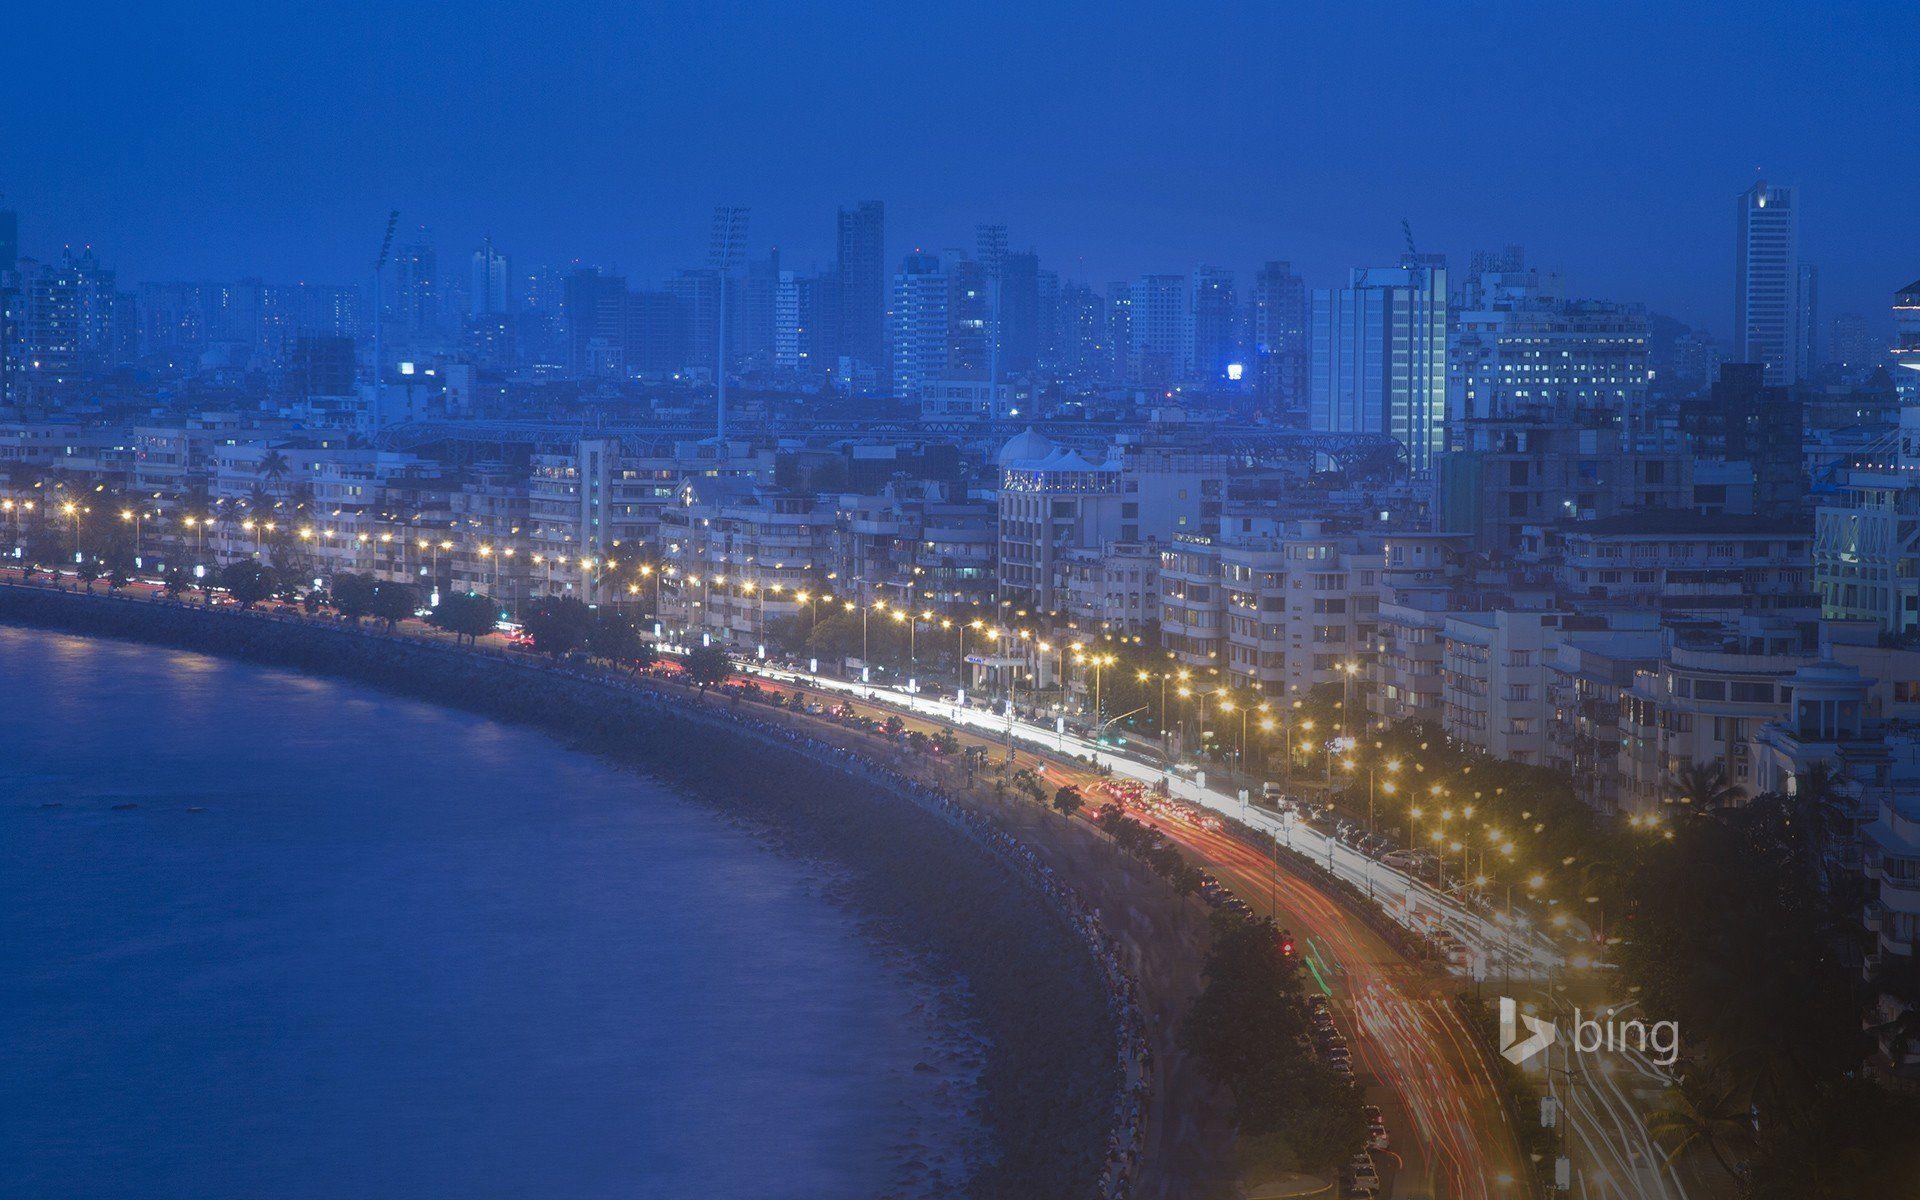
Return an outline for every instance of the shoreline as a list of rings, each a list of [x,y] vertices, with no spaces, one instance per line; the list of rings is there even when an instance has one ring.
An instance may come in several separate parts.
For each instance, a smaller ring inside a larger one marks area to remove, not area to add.
[[[1138,1169],[1138,1121],[1150,1081],[1133,985],[1116,944],[1087,905],[1028,848],[986,816],[867,753],[828,742],[757,706],[651,680],[623,680],[493,653],[266,615],[19,585],[0,585],[0,621],[177,648],[332,677],[538,729],[561,743],[654,775],[697,799],[763,827],[798,854],[828,861],[850,872],[850,901],[884,938],[953,972],[968,985],[968,1014],[989,1036],[977,1117],[991,1147],[964,1190],[977,1196],[1128,1195]],[[738,754],[740,737],[752,738],[760,753]],[[943,920],[964,904],[968,921]]]

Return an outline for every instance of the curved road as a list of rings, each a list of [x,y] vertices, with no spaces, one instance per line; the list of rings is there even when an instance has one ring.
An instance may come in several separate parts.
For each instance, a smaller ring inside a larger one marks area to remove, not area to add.
[[[1183,818],[1156,816],[1145,818],[1258,911],[1271,912],[1304,943],[1315,978],[1330,997],[1356,1051],[1356,1072],[1386,1115],[1394,1151],[1386,1161],[1402,1160],[1392,1195],[1447,1200],[1500,1200],[1520,1194],[1520,1156],[1494,1082],[1477,1043],[1449,999],[1449,988],[1399,954],[1364,921],[1238,838]],[[965,744],[1003,750],[1006,742],[973,725],[940,720],[920,705],[900,705],[892,694],[784,672],[764,671],[771,683],[804,691],[829,705],[848,701],[858,711],[899,716],[911,729],[951,729]],[[1035,762],[1052,785],[1074,783],[1095,799],[1102,778],[1083,763],[1024,744],[1017,757]]]

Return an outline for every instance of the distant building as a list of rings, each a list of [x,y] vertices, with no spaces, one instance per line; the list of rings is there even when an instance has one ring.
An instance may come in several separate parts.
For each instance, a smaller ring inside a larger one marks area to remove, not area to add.
[[[1833,619],[1870,620],[1889,635],[1908,635],[1920,630],[1920,407],[1905,408],[1894,444],[1858,459],[1838,473],[1837,486],[1823,497],[1816,511],[1813,553],[1814,576],[1823,616]]]
[[[1134,380],[1152,385],[1166,385],[1190,376],[1193,369],[1190,295],[1188,277],[1179,275],[1146,275],[1131,284],[1128,317],[1131,375]]]
[[[1752,467],[1754,486],[1754,511],[1764,514],[1797,514],[1809,487],[1804,455],[1805,393],[1797,387],[1764,383],[1762,363],[1726,363],[1706,396],[1682,403],[1679,426],[1693,441],[1695,458],[1745,462]]]
[[[1480,275],[1474,292],[1479,298],[1476,308],[1455,314],[1456,330],[1451,351],[1449,421],[1502,420],[1557,414],[1590,428],[1644,428],[1649,374],[1647,314],[1641,306],[1566,299],[1555,276],[1527,270]]]
[[[1190,375],[1196,380],[1213,386],[1230,381],[1229,367],[1240,363],[1236,282],[1231,271],[1202,266],[1196,268],[1191,277],[1190,313],[1192,348],[1189,355]]]
[[[411,345],[430,340],[441,331],[442,323],[442,303],[436,250],[426,229],[421,227],[412,241],[396,248],[389,268],[393,280],[385,297],[388,345]]]
[[[1311,427],[1322,432],[1386,433],[1401,444],[1409,472],[1424,475],[1444,445],[1447,386],[1448,293],[1446,268],[1438,262],[1407,259],[1399,268],[1354,270],[1347,288],[1314,290],[1312,308]]]
[[[938,255],[917,252],[906,256],[895,279],[890,310],[894,395],[910,399],[918,398],[929,382],[948,379],[949,321],[949,278]]]
[[[1734,329],[1735,354],[1740,361],[1763,364],[1766,384],[1789,385],[1809,375],[1813,338],[1814,279],[1811,271],[1802,271],[1797,189],[1759,181],[1738,196]]]
[[[1844,379],[1862,378],[1885,364],[1887,357],[1886,346],[1877,344],[1866,317],[1856,313],[1838,315],[1828,324],[1825,348],[1825,365],[1836,368]]]
[[[884,204],[878,200],[838,211],[836,227],[835,293],[838,309],[836,354],[884,371],[886,364],[888,290],[885,251]]]
[[[1269,261],[1254,276],[1248,309],[1249,368],[1261,409],[1272,416],[1288,415],[1304,420],[1308,409],[1309,311],[1306,285],[1287,262]]]
[[[472,256],[469,278],[469,312],[474,315],[503,315],[512,311],[512,277],[509,261],[505,255],[496,250],[489,236]]]

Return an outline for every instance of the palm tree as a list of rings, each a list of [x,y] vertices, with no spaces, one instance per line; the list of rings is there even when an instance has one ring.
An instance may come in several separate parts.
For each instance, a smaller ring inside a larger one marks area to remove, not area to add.
[[[1709,1063],[1682,1076],[1669,1093],[1666,1107],[1649,1114],[1649,1128],[1665,1149],[1668,1164],[1690,1150],[1704,1148],[1731,1178],[1736,1172],[1727,1154],[1749,1138],[1752,1132],[1748,1108],[1727,1070],[1719,1063]]]
[[[282,451],[277,449],[271,449],[262,458],[257,467],[257,473],[270,482],[276,482],[285,476],[291,467],[290,461]]]
[[[1678,803],[1692,807],[1697,811],[1709,811],[1735,806],[1746,796],[1744,790],[1730,783],[1724,761],[1688,762],[1670,781],[1670,789]]]
[[[1816,862],[1824,860],[1828,849],[1850,837],[1854,815],[1844,788],[1845,779],[1830,762],[1821,761],[1796,774],[1789,806],[1793,820],[1799,823],[1801,835]]]

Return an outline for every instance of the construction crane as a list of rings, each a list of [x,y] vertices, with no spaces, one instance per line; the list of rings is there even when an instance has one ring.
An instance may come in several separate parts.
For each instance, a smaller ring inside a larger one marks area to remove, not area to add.
[[[1409,218],[1403,217],[1401,224],[1406,250],[1406,256],[1410,264],[1419,258]]]

